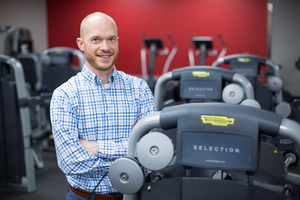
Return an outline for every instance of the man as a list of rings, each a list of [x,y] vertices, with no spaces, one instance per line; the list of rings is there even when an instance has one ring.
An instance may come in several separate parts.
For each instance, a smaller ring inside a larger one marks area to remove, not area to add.
[[[104,13],[96,12],[85,17],[82,22],[80,28],[80,38],[77,38],[77,43],[80,50],[84,52],[86,63],[82,71],[70,79],[55,90],[52,97],[50,110],[52,126],[56,150],[58,165],[66,175],[70,188],[67,196],[67,200],[76,199],[86,199],[90,196],[96,199],[118,199],[117,191],[112,187],[108,177],[105,175],[113,161],[118,158],[126,156],[127,152],[128,140],[131,130],[138,120],[155,111],[154,101],[153,96],[148,86],[144,80],[131,76],[117,70],[114,64],[119,52],[118,47],[118,43],[117,26],[113,19]],[[97,185],[101,177],[103,179],[97,187]],[[95,190],[95,194],[91,193]]]

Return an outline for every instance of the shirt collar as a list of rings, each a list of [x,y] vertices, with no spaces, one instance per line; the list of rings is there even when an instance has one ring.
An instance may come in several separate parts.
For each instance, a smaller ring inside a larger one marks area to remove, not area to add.
[[[96,85],[101,84],[102,84],[101,79],[94,73],[85,65],[84,66],[82,72],[83,75],[87,80]],[[118,72],[115,66],[114,67],[113,73],[112,73],[109,78],[109,82],[112,83],[116,80],[117,80],[118,74]]]

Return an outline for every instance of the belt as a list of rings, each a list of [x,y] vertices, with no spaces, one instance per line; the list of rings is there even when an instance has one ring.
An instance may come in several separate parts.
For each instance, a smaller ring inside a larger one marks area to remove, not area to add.
[[[99,194],[95,193],[95,197],[94,200],[122,200],[123,198],[123,194],[119,193],[113,195]],[[91,200],[93,196],[92,197],[91,192],[89,192],[79,189],[75,188],[70,185],[70,189],[77,195],[88,199],[90,197]]]

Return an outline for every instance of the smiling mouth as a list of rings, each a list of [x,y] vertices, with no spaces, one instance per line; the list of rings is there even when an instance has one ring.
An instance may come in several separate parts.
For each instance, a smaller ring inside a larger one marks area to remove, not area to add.
[[[110,55],[97,55],[98,57],[105,61],[107,61],[111,58],[109,57],[112,57],[112,54],[108,54]]]
[[[111,55],[99,55],[99,57],[106,58],[111,57]]]

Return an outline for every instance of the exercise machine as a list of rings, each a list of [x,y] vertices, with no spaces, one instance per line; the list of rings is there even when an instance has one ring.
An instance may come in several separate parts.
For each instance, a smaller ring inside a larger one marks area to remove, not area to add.
[[[45,50],[40,54],[41,64],[41,68],[40,72],[41,80],[43,87],[50,91],[52,91],[60,85],[65,82],[70,78],[75,75],[80,71],[81,71],[85,63],[85,59],[83,54],[80,50],[68,47],[54,47],[49,49]]]
[[[34,53],[33,42],[31,35],[31,33],[29,29],[25,27],[18,27],[20,28],[16,28],[13,34],[11,39],[12,45],[12,49],[11,56],[15,57],[16,55],[21,53],[24,54],[30,53]]]
[[[45,104],[41,106],[40,104],[31,104],[29,108],[30,110],[31,121],[31,125],[32,131],[42,131],[46,130],[49,134],[49,138],[46,137],[44,141],[38,141],[34,146],[35,152],[39,152],[45,149],[48,149],[48,142],[51,136],[51,129],[49,112],[50,104],[50,98],[52,94],[52,91],[45,89],[42,84],[41,71],[41,64],[40,55],[34,52],[33,43],[33,39],[31,35],[31,31],[25,27],[21,27],[14,30],[10,38],[11,48],[10,56],[15,58],[22,64],[24,74],[26,87],[30,96],[35,98],[42,99],[47,99],[47,105]],[[38,159],[36,159],[36,167],[40,169],[44,167],[44,163],[39,153],[37,153]]]
[[[189,65],[191,66],[195,66],[196,64],[195,65],[194,53],[198,58],[198,65],[203,66],[205,66],[206,63],[205,62],[207,56],[213,56],[217,55],[218,51],[214,48],[213,42],[213,38],[212,37],[204,36],[193,36],[192,34],[191,38],[190,45],[188,53],[189,59]],[[225,56],[227,49],[223,40],[220,34],[217,34],[218,38],[222,46],[222,50],[219,55],[218,58],[221,58]]]
[[[231,70],[214,67],[202,66],[195,66],[176,69],[161,76],[157,82],[154,96],[157,110],[161,110],[165,107],[181,104],[189,103],[208,102],[221,102],[229,104],[238,104],[261,108],[259,103],[255,99],[254,91],[250,80],[243,75]],[[275,138],[262,134],[261,139],[263,142],[261,146],[261,152],[260,156],[262,160],[260,168],[282,177],[285,172],[284,163],[284,158],[288,153],[293,154],[295,159],[289,164],[297,165],[299,160],[299,154],[295,148],[294,142],[288,138],[284,138],[279,136]],[[165,85],[171,81],[179,81],[179,91],[177,91],[177,99],[165,101]],[[176,144],[177,137],[174,133],[176,129],[165,130],[160,130],[171,139]]]
[[[255,94],[255,98],[260,104],[262,109],[269,110],[281,115],[284,117],[292,119],[300,123],[300,114],[298,110],[290,103],[286,101],[283,96],[283,82],[280,76],[280,66],[275,63],[269,59],[260,56],[249,54],[235,54],[233,55],[229,55],[218,59],[213,63],[212,67],[219,67],[227,64],[229,65],[229,69],[241,74],[242,74],[248,78],[253,86]],[[279,149],[284,155],[290,151],[292,151],[294,155],[296,155],[297,160],[299,160],[298,152],[295,151],[294,147],[294,143],[292,140],[278,136],[272,143],[279,148]],[[269,141],[273,139],[264,138]]]
[[[5,50],[0,53],[1,54],[13,57],[20,61],[22,65],[25,78],[26,85],[28,89],[32,95],[36,95],[41,86],[40,80],[38,75],[39,73],[40,66],[39,54],[34,52],[33,44],[33,40],[31,36],[31,33],[29,29],[25,27],[18,27],[12,26],[6,28],[0,36],[4,41],[3,46]]]
[[[241,104],[261,108],[258,102],[254,100],[254,92],[250,81],[244,76],[233,71],[220,68],[214,68],[207,66],[193,66],[173,70],[173,71],[162,75],[158,80],[156,86],[154,96],[156,109],[161,111],[164,107],[168,107],[180,104],[210,102],[220,102],[230,104]],[[179,90],[177,94],[178,98],[171,101],[169,98],[166,102],[164,97],[166,86],[171,81],[179,81]],[[162,129],[161,131],[173,141],[175,146],[177,139],[176,134],[177,129],[170,129],[166,130]],[[284,173],[280,171],[279,173]]]
[[[300,124],[292,120],[287,119],[276,113],[250,106],[228,104],[216,102],[194,103],[173,106],[153,113],[140,120],[135,126],[130,134],[127,157],[121,158],[113,162],[109,170],[109,178],[114,188],[124,194],[124,200],[171,199],[175,200],[200,199],[212,199],[233,200],[248,199],[252,200],[269,199],[283,200],[290,199],[299,199],[299,176],[292,180],[292,174],[288,173],[283,177],[279,177],[259,169],[260,139],[259,135],[263,133],[273,137],[278,135],[293,139],[298,146],[300,146],[300,139],[299,134]],[[162,133],[156,130],[156,128],[170,129],[177,128],[177,142],[175,150],[171,140]],[[145,169],[152,170],[145,177]]]
[[[0,26],[0,45],[1,43],[0,50],[0,54],[7,55],[11,55],[12,50],[11,39],[11,38],[13,34],[16,29],[16,26],[12,25],[13,26],[3,26],[5,27]]]
[[[187,67],[176,69],[171,72],[166,73],[159,77],[156,84],[154,96],[157,111],[162,109],[162,108],[173,104],[193,102],[193,101],[221,101],[232,104],[238,104],[247,99],[244,103],[249,102],[250,99],[254,100],[254,92],[250,81],[244,76],[233,71],[220,68],[214,68],[207,66],[191,66]],[[171,81],[178,81],[178,85],[179,90],[173,99],[167,99],[166,101],[165,86]],[[252,106],[260,106],[252,101],[255,105]]]
[[[255,93],[256,100],[261,104],[262,109],[271,110],[275,111],[276,113],[280,114],[284,117],[290,116],[292,109],[290,104],[283,99],[283,90],[282,92],[283,82],[279,73],[280,68],[277,64],[270,60],[256,55],[248,54],[236,54],[230,55],[218,59],[213,63],[212,67],[218,67],[224,64],[229,64],[230,69],[246,76],[250,80],[253,85]],[[260,81],[258,75],[265,77],[266,81]],[[262,66],[266,66],[266,70],[262,71]]]
[[[43,167],[43,162],[36,148],[40,141],[42,141],[50,135],[51,131],[49,124],[46,127],[33,129],[31,121],[32,120],[30,107],[39,105],[40,106],[48,105],[51,97],[46,95],[35,97],[31,97],[27,90],[22,66],[20,62],[14,58],[4,55],[0,55],[0,136],[0,171],[0,179],[2,183],[26,187],[28,192],[33,192],[36,190],[35,171],[35,167],[39,168]]]
[[[0,39],[3,48],[0,52],[0,54],[6,55],[18,59],[22,64],[25,77],[25,81],[28,85],[27,86],[31,93],[36,91],[34,90],[38,90],[38,85],[40,85],[38,77],[39,61],[39,54],[34,53],[33,42],[31,35],[31,33],[29,29],[25,27],[8,26],[4,28],[6,29],[1,29]]]
[[[154,92],[155,83],[156,81],[154,77],[155,66],[156,56],[168,55],[168,56],[165,62],[163,70],[163,74],[167,72],[169,69],[170,64],[174,57],[177,52],[177,47],[171,35],[172,34],[167,34],[168,38],[171,42],[172,48],[171,52],[169,54],[169,49],[165,46],[164,45],[161,38],[152,38],[146,37],[144,34],[143,39],[143,44],[141,50],[142,77],[146,80],[149,86],[151,91]],[[147,66],[147,53],[149,56],[149,63],[148,67]],[[147,68],[148,68],[148,73],[147,72]]]

